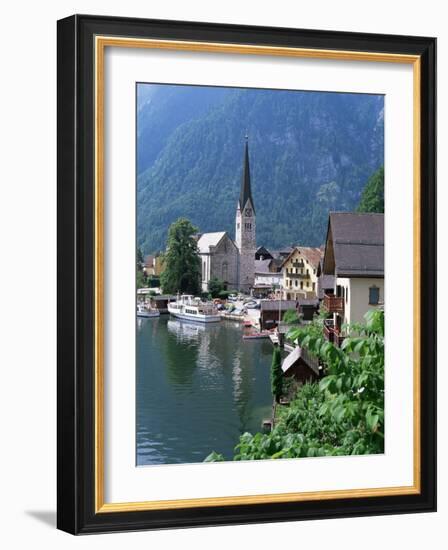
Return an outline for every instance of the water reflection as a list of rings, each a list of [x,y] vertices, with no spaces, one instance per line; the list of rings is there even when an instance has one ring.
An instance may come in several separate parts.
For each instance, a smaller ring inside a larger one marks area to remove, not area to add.
[[[201,462],[212,449],[231,457],[239,435],[245,431],[259,431],[263,417],[268,416],[271,403],[269,372],[272,348],[268,342],[257,340],[243,342],[241,325],[224,322],[206,325],[164,317],[156,319],[142,319],[142,324],[137,323],[137,465],[149,464]]]

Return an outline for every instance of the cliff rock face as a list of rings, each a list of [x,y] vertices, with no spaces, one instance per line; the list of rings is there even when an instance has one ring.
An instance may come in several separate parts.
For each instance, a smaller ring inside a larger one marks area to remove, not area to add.
[[[355,210],[367,180],[384,162],[384,104],[382,96],[353,94],[213,88],[186,86],[158,86],[139,85],[137,96],[137,218],[138,244],[148,253],[164,248],[168,226],[181,215],[187,217],[203,232],[224,230],[234,236],[235,213],[239,195],[242,166],[242,146],[245,133],[249,135],[252,190],[257,216],[257,244],[275,248],[294,243],[317,247],[324,241],[329,210]]]

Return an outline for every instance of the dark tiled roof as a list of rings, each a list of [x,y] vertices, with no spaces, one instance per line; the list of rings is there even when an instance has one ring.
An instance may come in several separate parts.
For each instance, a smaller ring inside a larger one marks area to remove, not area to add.
[[[318,295],[319,299],[323,299],[324,297],[324,292],[325,290],[334,289],[334,285],[335,279],[333,275],[324,275],[326,274],[322,275],[318,278]]]
[[[317,307],[319,303],[318,299],[316,298],[298,298],[297,302],[299,306],[310,306]]]
[[[297,247],[301,253],[302,254],[303,254],[310,264],[317,268],[321,259],[321,252],[319,248],[304,247],[298,246],[300,247]]]
[[[273,256],[269,250],[263,246],[260,246],[256,251],[256,255],[264,256],[265,258],[266,259],[270,258],[269,259],[273,258]]]
[[[282,363],[282,371],[285,373],[292,367],[300,360],[301,360],[318,375],[319,373],[319,366],[317,358],[313,356],[304,348],[296,347],[284,360]]]
[[[283,263],[283,260],[280,258],[273,258],[271,261],[270,268],[274,273],[275,271],[279,272],[281,271],[281,267]]]
[[[265,260],[254,260],[255,272],[256,273],[264,273],[268,274],[270,273],[269,268],[269,266],[272,260],[271,259],[267,259]]]
[[[375,213],[345,213],[330,213],[329,226],[329,235],[331,234],[334,252],[335,274],[340,277],[346,276],[351,277],[384,277],[384,215]],[[324,273],[331,274],[329,263],[326,258],[324,265]],[[327,249],[326,254],[330,253]]]
[[[296,309],[296,300],[271,300],[267,301],[261,301],[261,311],[271,311],[275,310],[278,311],[280,307],[282,311],[289,309]]]
[[[319,248],[305,247],[301,246],[297,246],[293,248],[289,254],[283,261],[283,265],[287,263],[292,255],[297,251],[315,268],[317,268],[321,259],[321,252]]]

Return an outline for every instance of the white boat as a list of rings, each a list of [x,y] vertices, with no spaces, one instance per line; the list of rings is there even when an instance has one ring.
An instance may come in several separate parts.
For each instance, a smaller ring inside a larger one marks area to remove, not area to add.
[[[158,317],[160,316],[160,312],[156,309],[154,309],[142,304],[138,304],[137,307],[137,317],[150,318]]]
[[[170,314],[180,319],[184,319],[204,323],[213,322],[217,322],[221,320],[219,312],[212,302],[203,303],[200,298],[196,298],[191,295],[181,295],[176,301],[168,303],[168,310]]]

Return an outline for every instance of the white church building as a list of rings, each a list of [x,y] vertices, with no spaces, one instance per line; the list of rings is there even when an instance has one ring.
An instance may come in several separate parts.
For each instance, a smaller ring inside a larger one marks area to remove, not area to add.
[[[250,166],[249,160],[248,141],[247,135],[245,141],[240,197],[237,204],[235,223],[235,242],[227,232],[215,232],[202,234],[198,241],[198,248],[201,261],[201,278],[202,290],[206,293],[210,279],[216,278],[222,281],[228,289],[236,289],[248,294],[254,285],[255,271],[256,231],[256,222],[254,202],[251,191]]]

